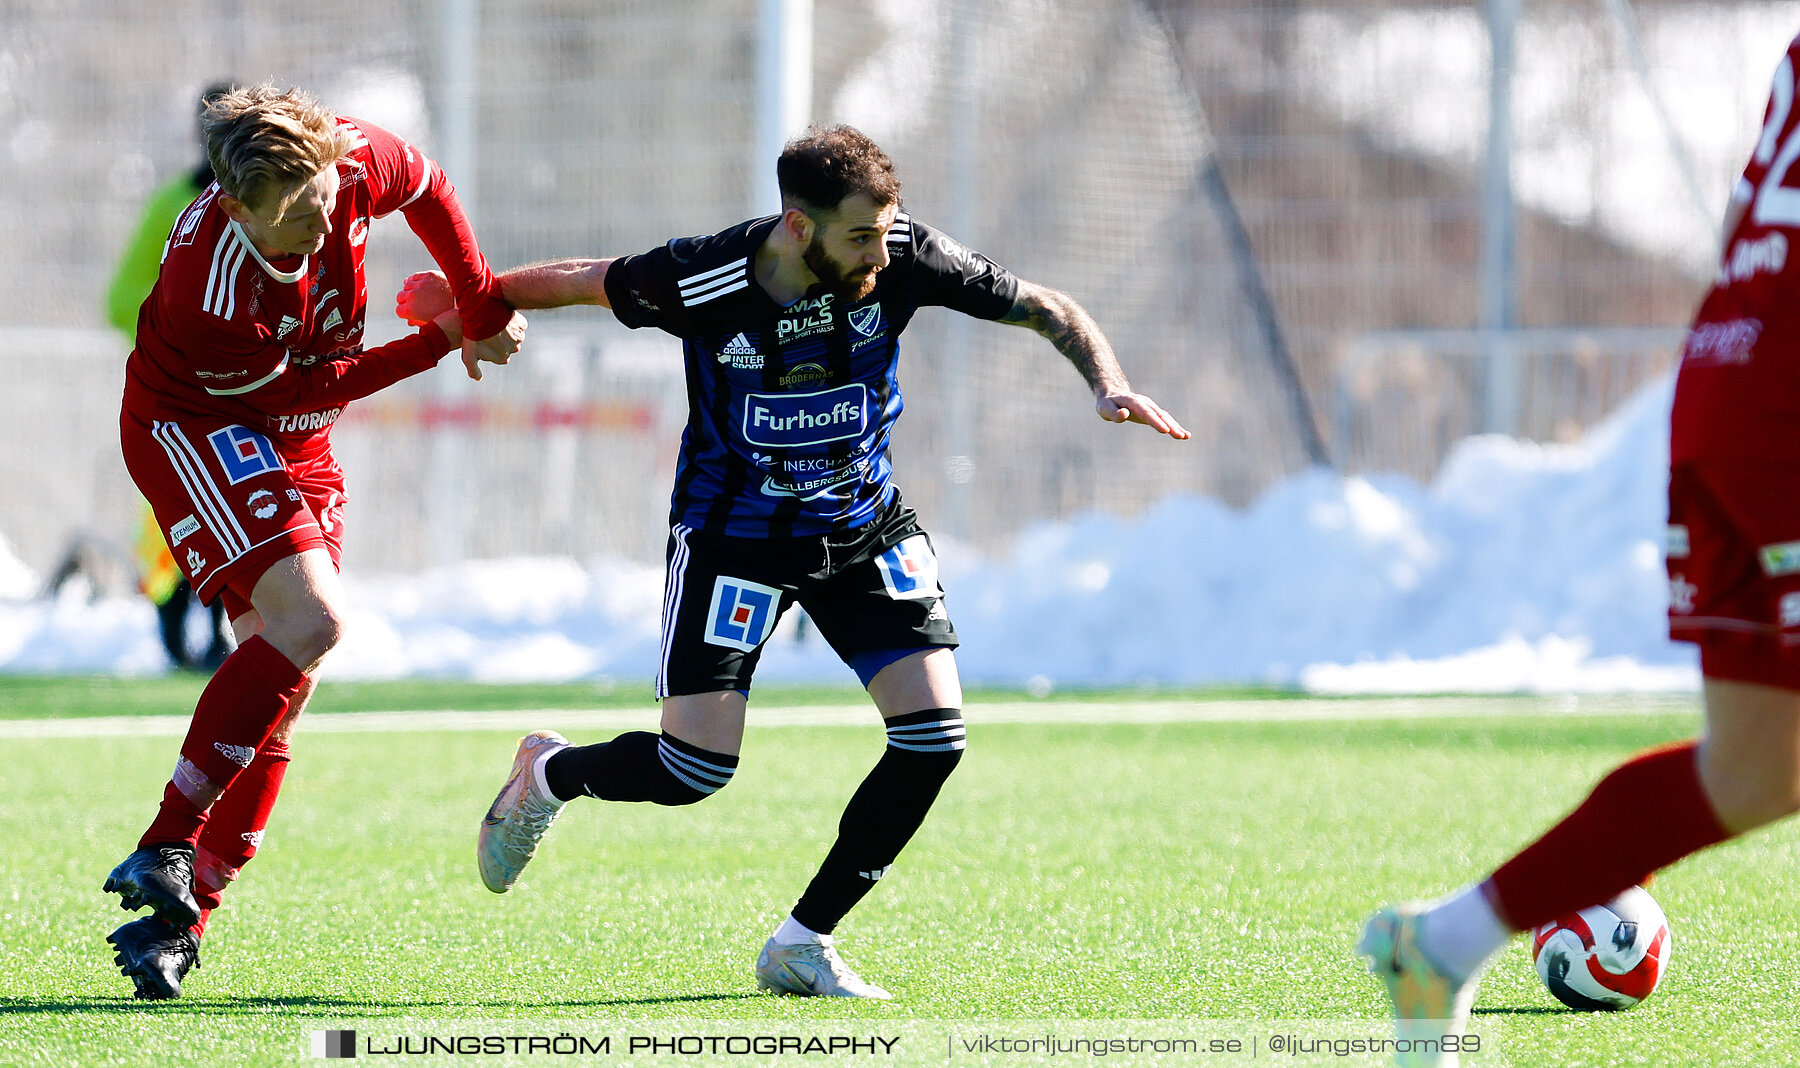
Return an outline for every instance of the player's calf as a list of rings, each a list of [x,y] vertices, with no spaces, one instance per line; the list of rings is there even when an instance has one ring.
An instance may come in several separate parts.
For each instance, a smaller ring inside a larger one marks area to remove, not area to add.
[[[218,908],[222,894],[259,850],[292,755],[284,742],[269,741],[258,752],[254,759],[212,810],[196,846],[194,880],[195,899],[202,909]]]
[[[706,799],[729,783],[739,763],[736,756],[710,751],[666,733],[630,732],[603,744],[570,748],[553,756],[545,765],[545,777],[552,792],[561,799],[585,795],[605,800],[647,802],[668,806],[690,805]]]
[[[965,726],[959,709],[930,709],[887,719],[888,749],[850,800],[840,821],[839,836],[793,912],[793,918],[815,933],[829,934],[846,913],[883,878],[923,821],[941,789],[962,758],[966,745]]]

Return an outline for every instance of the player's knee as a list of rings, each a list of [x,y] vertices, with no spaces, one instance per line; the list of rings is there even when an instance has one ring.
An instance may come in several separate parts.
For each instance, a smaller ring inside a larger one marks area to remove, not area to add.
[[[664,782],[655,803],[668,806],[683,806],[698,803],[724,788],[735,774],[738,758],[732,755],[713,752],[683,741],[665,732],[659,737],[657,754],[664,772]]]
[[[966,749],[966,732],[960,709],[930,709],[887,719],[886,724],[889,753],[904,756],[917,776],[946,780],[960,762]]]
[[[321,657],[339,644],[342,638],[345,624],[344,616],[337,606],[329,602],[320,602],[316,611],[305,622],[303,643],[313,654],[314,658]]]
[[[1736,776],[1706,784],[1707,797],[1720,824],[1737,833],[1743,833],[1800,812],[1800,782],[1782,780],[1759,782],[1745,776]]]

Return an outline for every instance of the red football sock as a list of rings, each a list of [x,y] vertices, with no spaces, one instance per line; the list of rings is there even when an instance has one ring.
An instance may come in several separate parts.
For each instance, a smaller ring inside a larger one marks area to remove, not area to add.
[[[226,659],[203,690],[158,814],[139,842],[139,849],[157,843],[197,841],[209,810],[252,759],[289,708],[289,701],[304,684],[307,676],[258,634],[247,640]]]
[[[194,870],[194,897],[204,911],[219,907],[223,890],[238,877],[242,867],[257,853],[291,758],[285,743],[268,743],[260,749],[254,761],[240,774],[209,815],[197,843]]]
[[[1656,870],[1701,849],[1733,837],[1718,820],[1699,779],[1695,741],[1687,741],[1641,753],[1607,775],[1578,808],[1538,840],[1495,871],[1488,883],[1504,920],[1516,930],[1526,930],[1610,898],[1649,877]]]

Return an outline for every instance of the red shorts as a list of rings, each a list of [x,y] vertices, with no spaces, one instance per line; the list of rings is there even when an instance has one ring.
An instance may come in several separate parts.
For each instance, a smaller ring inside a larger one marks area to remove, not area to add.
[[[1704,676],[1800,689],[1800,465],[1731,460],[1693,460],[1676,464],[1671,471],[1666,555],[1670,593],[1669,622],[1671,639],[1699,643]]]
[[[343,474],[328,447],[306,461],[282,458],[266,436],[225,419],[144,422],[129,413],[121,413],[121,441],[126,468],[152,509],[177,563],[203,603],[222,595],[229,618],[235,619],[249,609],[254,584],[273,562],[312,548],[325,547],[336,566],[341,558],[342,512],[346,499]]]

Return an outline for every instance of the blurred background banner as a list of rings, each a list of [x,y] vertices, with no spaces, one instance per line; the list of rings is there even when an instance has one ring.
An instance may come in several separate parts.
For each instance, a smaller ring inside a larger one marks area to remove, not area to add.
[[[547,258],[627,253],[773,211],[773,146],[809,119],[860,125],[895,157],[909,210],[1031,279],[1069,291],[1094,313],[1137,384],[1196,432],[1187,446],[1100,424],[1075,373],[1036,335],[928,310],[906,334],[900,374],[909,406],[894,447],[901,485],[930,528],[996,552],[1032,522],[1096,510],[1130,516],[1177,492],[1244,506],[1275,481],[1314,465],[1431,477],[1454,442],[1482,430],[1569,442],[1666,369],[1715,259],[1718,217],[1761,120],[1769,73],[1800,22],[1800,4],[1515,0],[1457,4],[1291,0],[755,0],[166,2],[5,0],[0,14],[0,422],[0,536],[40,575],[79,533],[128,541],[138,505],[119,459],[116,425],[125,343],[102,325],[104,287],[146,195],[192,162],[193,98],[219,78],[304,85],[336,110],[389,126],[443,162],[496,268]],[[537,313],[525,354],[476,385],[453,362],[353,407],[335,433],[353,495],[346,567],[390,572],[485,558],[600,554],[660,561],[669,487],[685,405],[678,343],[660,333],[622,330],[603,310]],[[370,231],[371,342],[399,334],[389,298],[403,276],[430,262],[401,219]]]

